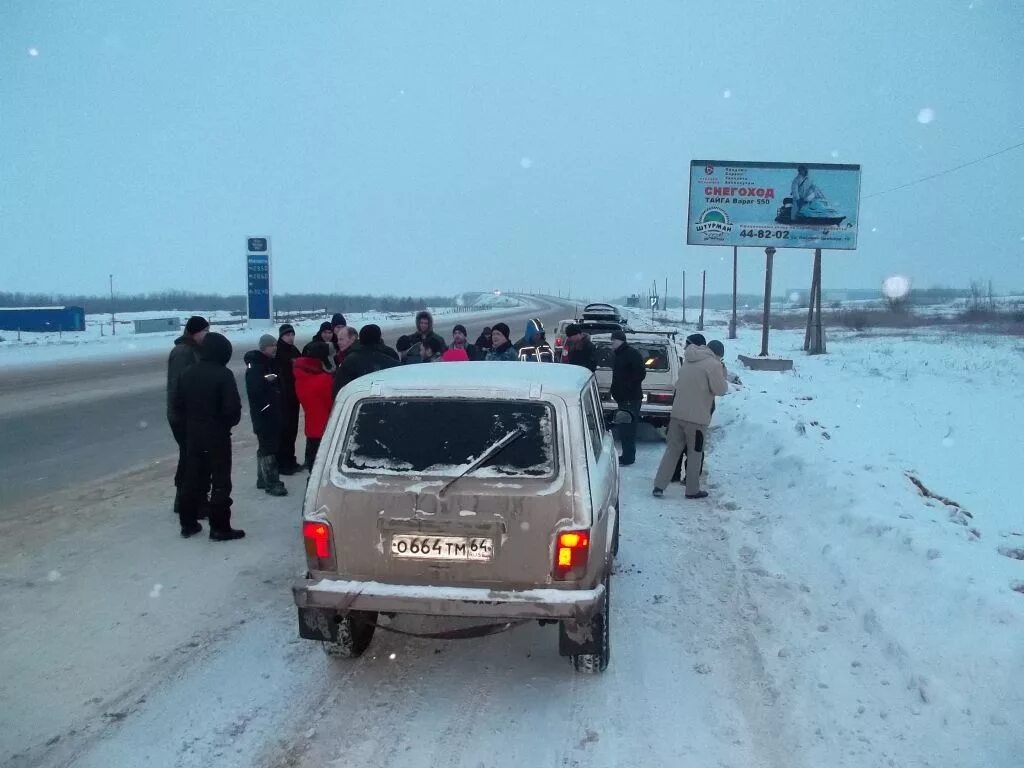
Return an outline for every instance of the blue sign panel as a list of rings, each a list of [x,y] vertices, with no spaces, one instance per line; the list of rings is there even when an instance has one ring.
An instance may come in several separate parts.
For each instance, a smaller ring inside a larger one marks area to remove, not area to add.
[[[268,238],[247,238],[247,279],[248,313],[249,320],[263,320],[270,321],[272,317],[271,284],[270,276],[271,258]]]
[[[856,249],[857,239],[860,185],[860,165],[749,162],[696,160],[691,162],[687,244],[692,245],[793,248]]]

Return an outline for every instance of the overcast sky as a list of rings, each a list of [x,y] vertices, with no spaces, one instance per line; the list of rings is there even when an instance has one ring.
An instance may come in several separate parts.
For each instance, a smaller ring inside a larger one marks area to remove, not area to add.
[[[245,235],[273,237],[275,290],[419,294],[506,287],[569,289],[596,298],[647,289],[650,281],[708,270],[709,292],[730,290],[731,251],[685,246],[688,164],[694,158],[861,163],[866,196],[1024,141],[1024,3],[1005,0],[714,2],[364,2],[78,1],[5,0],[0,18],[0,290],[105,292],[110,271],[122,293],[171,289],[243,292]],[[826,254],[825,287],[875,287],[889,274],[906,274],[920,287],[993,279],[998,289],[1024,289],[1024,148],[955,173],[861,203],[860,249]],[[776,259],[777,289],[809,283],[811,253],[784,250]],[[763,253],[741,250],[741,290],[759,291],[763,284]]]

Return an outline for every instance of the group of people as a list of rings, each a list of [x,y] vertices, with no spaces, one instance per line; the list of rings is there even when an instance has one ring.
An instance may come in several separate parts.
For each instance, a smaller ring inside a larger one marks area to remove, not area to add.
[[[671,414],[667,431],[667,445],[655,478],[653,494],[661,498],[670,481],[682,480],[684,473],[687,499],[705,499],[709,494],[701,488],[700,480],[704,465],[704,454],[708,430],[715,407],[715,398],[727,393],[729,376],[724,361],[725,349],[722,341],[714,340],[708,343],[702,334],[697,333],[686,337],[679,376],[676,383]],[[611,344],[613,351],[611,396],[618,406],[614,419],[617,425],[621,446],[620,467],[635,464],[637,424],[640,420],[643,397],[642,384],[646,377],[646,365],[641,353],[630,345],[624,332],[616,331],[611,334]],[[593,371],[597,368],[597,349],[578,324],[570,324],[566,329],[565,362],[584,366]]]
[[[257,438],[257,487],[272,496],[285,496],[288,492],[280,477],[312,469],[336,396],[344,386],[363,375],[404,364],[468,361],[554,361],[540,319],[529,320],[523,338],[513,344],[509,325],[500,322],[485,328],[473,344],[464,325],[454,325],[450,344],[435,332],[432,314],[423,310],[416,315],[416,331],[398,339],[395,349],[385,344],[380,327],[369,323],[356,332],[338,312],[299,350],[293,325],[281,324],[277,337],[264,333],[255,349],[244,355],[246,392],[253,429]],[[231,528],[231,431],[241,420],[241,400],[234,376],[227,366],[233,353],[231,342],[221,334],[210,332],[208,320],[195,315],[187,321],[183,335],[177,339],[169,356],[167,378],[167,417],[179,449],[174,507],[183,537],[188,538],[203,531],[199,520],[208,519],[211,541],[226,541],[244,537],[244,530]],[[305,451],[302,465],[296,457],[299,415],[304,414]]]
[[[685,495],[687,499],[700,499],[708,497],[708,491],[701,489],[701,476],[703,471],[708,429],[715,410],[715,398],[727,394],[730,376],[724,362],[725,349],[722,341],[714,340],[708,343],[702,334],[697,333],[687,337],[667,432],[667,444],[655,476],[653,492],[654,497],[662,497],[669,482],[676,480],[685,481]]]
[[[417,312],[415,332],[400,337],[394,349],[384,343],[380,327],[369,323],[356,332],[340,313],[323,323],[312,339],[299,350],[293,325],[282,324],[276,337],[266,333],[245,357],[245,385],[253,429],[257,438],[257,487],[273,497],[289,493],[280,477],[312,469],[337,394],[349,383],[364,375],[400,365],[466,361],[556,362],[540,319],[529,319],[523,337],[513,343],[508,325],[500,322],[485,329],[473,344],[464,325],[454,325],[450,344],[435,332],[431,313]],[[167,377],[167,417],[179,449],[174,507],[183,538],[202,532],[201,519],[208,519],[211,541],[228,541],[244,537],[244,530],[231,528],[231,431],[241,420],[241,400],[233,373],[228,368],[233,346],[225,336],[210,331],[207,319],[191,316],[169,355]],[[701,334],[688,336],[668,430],[668,443],[655,479],[654,495],[662,496],[670,480],[679,478],[685,456],[686,498],[706,498],[699,485],[706,437],[716,397],[727,391],[722,342],[707,343]],[[641,353],[629,344],[624,331],[611,333],[613,353],[611,395],[618,407],[615,417],[622,449],[618,464],[628,466],[635,462],[636,429],[640,418],[646,367]],[[562,362],[597,370],[598,350],[578,324],[568,325]],[[302,465],[295,453],[300,412],[304,415],[305,451]]]

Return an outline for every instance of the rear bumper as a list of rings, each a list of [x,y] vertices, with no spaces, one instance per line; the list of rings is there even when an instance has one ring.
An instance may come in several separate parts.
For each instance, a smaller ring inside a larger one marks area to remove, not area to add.
[[[292,586],[294,600],[300,610],[360,611],[437,616],[482,617],[506,619],[552,619],[585,621],[601,609],[605,588],[602,583],[591,589],[565,589],[495,590],[484,588],[398,585],[369,581],[323,580],[300,580]]]
[[[657,420],[667,423],[672,414],[672,405],[662,404],[649,404],[645,402],[641,406],[640,412],[642,420]],[[602,405],[605,415],[609,416],[619,408],[614,401],[603,401]]]

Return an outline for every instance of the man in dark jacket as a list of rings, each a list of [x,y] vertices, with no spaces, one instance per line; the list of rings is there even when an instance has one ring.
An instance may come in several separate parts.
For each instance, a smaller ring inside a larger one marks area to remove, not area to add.
[[[177,392],[182,374],[199,360],[199,347],[209,330],[209,323],[204,317],[192,316],[186,323],[183,335],[176,340],[168,359],[167,376],[167,418],[179,451],[179,455],[174,480],[176,490],[173,513],[178,514],[185,469],[186,429],[183,415],[177,412],[175,406]]]
[[[406,337],[410,344],[407,354],[415,354],[419,351],[417,345],[421,343],[427,337],[433,337],[440,345],[441,354],[448,349],[447,344],[440,335],[434,332],[434,323],[432,315],[429,311],[424,310],[416,313],[416,331]]]
[[[333,349],[334,333],[333,327],[330,322],[325,321],[321,323],[319,329],[309,343],[314,343],[320,341],[329,344]]]
[[[610,393],[623,417],[623,421],[618,422],[622,453],[619,459],[619,466],[629,466],[635,462],[635,442],[637,426],[639,421],[643,394],[642,383],[646,376],[646,369],[642,355],[627,342],[625,332],[616,331],[611,334],[611,345],[614,351],[613,374]]]
[[[331,320],[332,332],[332,352],[335,356],[341,352],[340,341],[342,332],[347,328],[347,321],[342,313],[334,313]]]
[[[510,330],[507,324],[500,322],[493,326],[492,333],[492,347],[485,356],[485,360],[490,361],[518,361],[518,354],[510,339]]]
[[[232,460],[231,429],[239,423],[241,416],[241,402],[233,373],[227,368],[232,352],[231,342],[221,334],[209,333],[200,348],[200,361],[186,370],[180,380],[175,399],[175,410],[182,415],[186,425],[186,467],[179,513],[182,537],[188,538],[202,531],[197,518],[205,487],[211,488],[208,510],[211,541],[226,541],[244,537],[244,531],[232,529],[230,525],[231,509],[231,470]]]
[[[461,349],[465,351],[470,361],[474,361],[482,359],[482,353],[472,344],[468,343],[468,334],[465,326],[461,324],[456,324],[453,330],[453,342],[450,349]]]
[[[348,383],[364,375],[400,365],[398,355],[395,351],[383,344],[382,333],[379,326],[372,324],[363,327],[359,333],[359,344],[351,348],[341,366],[335,371],[333,388],[334,396]]]
[[[544,326],[539,318],[534,318],[528,321],[523,339],[516,346],[518,353],[518,359],[522,361],[543,362],[554,362],[554,355],[553,350],[547,342]]]
[[[492,349],[492,331],[491,327],[484,327],[482,332],[476,341],[475,345],[480,354],[480,360]]]
[[[293,475],[301,470],[295,454],[295,445],[297,437],[300,407],[295,390],[295,382],[292,362],[301,355],[295,344],[295,332],[292,325],[286,324],[280,326],[275,359],[275,371],[278,375],[278,380],[281,402],[281,426],[277,457],[278,473],[282,475]]]
[[[246,365],[245,380],[251,420],[258,442],[257,488],[265,490],[268,495],[287,496],[287,490],[279,477],[277,461],[282,425],[282,415],[279,378],[272,364],[277,352],[275,337],[265,333],[259,340],[259,348],[247,353],[243,359]]]
[[[598,351],[590,339],[589,335],[583,333],[579,324],[571,323],[566,327],[566,347],[567,351],[566,362],[586,368],[592,372],[596,371],[598,363]]]

